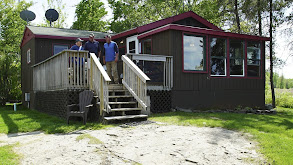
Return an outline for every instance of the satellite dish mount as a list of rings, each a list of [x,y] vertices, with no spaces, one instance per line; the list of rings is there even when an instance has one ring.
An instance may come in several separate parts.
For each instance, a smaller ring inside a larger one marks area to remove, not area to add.
[[[48,9],[45,14],[46,19],[49,21],[50,21],[50,27],[52,27],[52,22],[56,21],[59,17],[59,13],[54,9]]]

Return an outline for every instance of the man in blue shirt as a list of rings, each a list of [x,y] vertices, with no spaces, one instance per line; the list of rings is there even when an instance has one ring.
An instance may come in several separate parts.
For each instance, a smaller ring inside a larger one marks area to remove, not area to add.
[[[83,50],[82,43],[84,41],[79,38],[78,37],[75,41],[75,45],[74,45],[69,49],[72,50]]]
[[[106,64],[107,69],[107,73],[111,78],[113,81],[113,78],[112,77],[114,77],[114,82],[117,84],[119,83],[117,67],[117,65],[119,54],[118,46],[117,46],[116,42],[112,41],[111,42],[111,37],[112,36],[109,35],[105,36],[106,43],[104,45],[104,52],[105,56],[103,56],[103,60],[104,64]],[[113,72],[113,76],[112,76],[112,72]]]
[[[101,49],[99,45],[99,42],[94,40],[94,35],[92,32],[89,36],[89,41],[86,42],[84,46],[84,50],[88,50],[90,54],[91,53],[96,53],[94,54],[98,57],[100,57],[101,51]],[[90,58],[90,55],[89,56]]]

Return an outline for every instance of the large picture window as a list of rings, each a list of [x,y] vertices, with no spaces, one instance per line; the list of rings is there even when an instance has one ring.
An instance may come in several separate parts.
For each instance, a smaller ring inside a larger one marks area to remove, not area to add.
[[[244,42],[239,40],[230,40],[229,48],[230,66],[230,76],[244,76]]]
[[[211,65],[211,75],[214,76],[226,76],[226,39],[220,38],[211,38],[210,41],[210,47]]]
[[[247,42],[247,76],[250,77],[259,77],[260,75],[261,53],[261,47],[259,42]]]
[[[53,44],[53,55],[57,54],[62,51],[68,49],[69,46],[67,45],[59,45],[55,44],[54,46]]]
[[[206,71],[206,53],[205,49],[207,47],[205,46],[206,40],[204,36],[198,36],[194,35],[184,34],[183,40],[184,58],[184,71]]]

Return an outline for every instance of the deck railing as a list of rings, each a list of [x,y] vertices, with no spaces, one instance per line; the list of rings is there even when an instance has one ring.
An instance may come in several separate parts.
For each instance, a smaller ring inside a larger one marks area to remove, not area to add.
[[[155,62],[163,62],[163,89],[167,89],[168,90],[172,89],[173,85],[173,57],[171,56],[160,55],[142,54],[134,54],[130,53],[126,55],[132,60],[144,61]]]
[[[85,61],[88,55],[88,51],[83,51],[63,50],[63,51],[33,66],[33,90],[36,91],[61,90],[59,89],[81,89],[88,88],[87,71],[87,65]]]
[[[99,98],[100,100],[100,115],[101,115],[103,110],[105,110],[108,114],[111,110],[111,108],[109,105],[109,99],[108,95],[109,95],[108,89],[108,85],[111,80],[110,78],[104,69],[102,65],[94,53],[90,53],[91,58],[90,67],[90,89],[94,91]]]
[[[123,84],[137,101],[138,101],[139,105],[145,110],[147,110],[148,103],[147,96],[147,87],[146,82],[151,79],[144,73],[142,72],[140,68],[139,68],[125,55],[122,56],[123,64],[123,78],[122,82]]]

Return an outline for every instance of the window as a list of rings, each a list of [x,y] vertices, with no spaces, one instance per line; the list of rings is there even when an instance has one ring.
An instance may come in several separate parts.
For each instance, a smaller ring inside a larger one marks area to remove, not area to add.
[[[28,49],[27,52],[27,63],[29,64],[31,61],[31,57],[30,50],[32,49]]]
[[[230,76],[244,76],[244,42],[239,40],[230,40],[229,52],[230,62]]]
[[[184,57],[183,55],[184,61],[184,71],[206,71],[206,50],[205,52],[206,44],[205,37],[201,36],[191,35],[184,34],[183,39],[183,45],[184,53],[183,51]]]
[[[259,77],[260,75],[260,66],[261,60],[260,62],[261,52],[260,43],[258,42],[247,42],[247,76],[250,77]]]
[[[54,45],[53,48],[53,55],[57,54],[62,51],[68,49],[68,45]]]
[[[141,46],[141,52],[140,50],[141,54],[151,54],[152,52],[152,50],[151,39],[147,39],[143,40],[140,42]]]
[[[226,76],[226,39],[218,38],[211,38],[210,41],[210,45],[211,63],[211,75],[214,76]]]
[[[135,41],[131,41],[130,43],[129,41],[129,53],[135,53],[136,48],[135,47]]]
[[[137,40],[138,35],[133,35],[135,36],[131,36],[127,38],[126,39],[126,45],[127,53],[132,53],[139,54],[139,47],[140,49],[139,44],[138,38]]]

